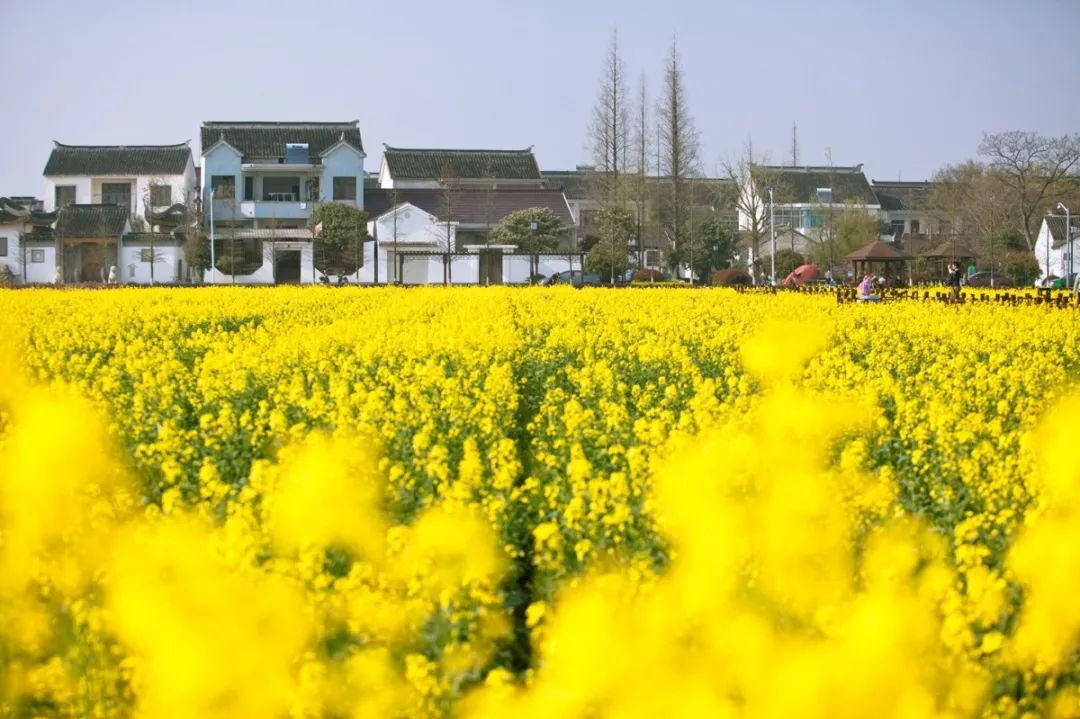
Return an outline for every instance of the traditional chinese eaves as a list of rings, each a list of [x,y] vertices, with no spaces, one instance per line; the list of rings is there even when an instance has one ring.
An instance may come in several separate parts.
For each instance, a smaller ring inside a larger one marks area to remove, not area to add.
[[[362,140],[357,121],[341,122],[258,122],[248,121],[232,122],[210,121],[201,126],[201,147],[204,154],[222,139],[243,154],[244,162],[284,160],[285,144],[308,144],[310,158],[316,160],[325,150],[342,141],[363,153]]]
[[[191,156],[190,147],[185,143],[174,145],[108,146],[81,146],[56,143],[44,171],[44,176],[69,176],[118,175],[122,176],[149,175],[180,175],[185,172]]]
[[[875,240],[854,251],[843,258],[846,261],[861,261],[880,262],[901,261],[911,259],[910,256],[879,240]]]
[[[368,190],[365,194],[365,208],[373,220],[398,205],[409,203],[435,216],[441,221],[450,221],[468,225],[481,225],[496,224],[504,217],[514,211],[537,207],[550,209],[565,223],[572,224],[572,218],[563,191],[552,189],[457,190],[449,192],[449,204],[446,191],[432,189],[396,190]]]
[[[461,150],[439,149],[409,149],[385,147],[384,157],[392,177],[396,180],[479,179],[530,180],[541,181],[542,177],[534,155],[531,149],[519,150]]]
[[[55,230],[64,238],[81,237],[93,238],[106,237],[119,237],[124,231],[129,215],[129,209],[120,205],[100,204],[75,204],[67,206],[60,211]]]
[[[832,203],[841,204],[851,202],[862,205],[877,206],[879,202],[860,165],[847,167],[811,166],[755,166],[751,171],[760,193],[764,195],[764,188],[768,183],[774,187],[774,202],[781,204],[798,204],[816,202],[816,191],[821,188],[831,188]]]
[[[892,182],[875,180],[872,184],[873,190],[876,195],[883,210],[890,211],[923,211],[930,208],[933,189],[933,184],[929,182],[904,182],[900,181]]]

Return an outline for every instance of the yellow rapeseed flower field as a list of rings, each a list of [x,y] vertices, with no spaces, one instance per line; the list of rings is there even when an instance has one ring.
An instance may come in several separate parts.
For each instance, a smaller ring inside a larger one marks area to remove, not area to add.
[[[1080,717],[1080,311],[1041,306],[837,303],[829,296],[739,294],[725,290],[195,288],[0,292],[0,715],[24,717],[954,717]]]

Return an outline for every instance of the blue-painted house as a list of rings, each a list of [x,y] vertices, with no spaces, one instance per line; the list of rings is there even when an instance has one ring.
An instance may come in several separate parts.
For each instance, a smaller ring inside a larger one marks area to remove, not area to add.
[[[364,153],[358,122],[212,122],[204,122],[201,129],[203,203],[215,238],[216,268],[206,273],[205,281],[220,283],[312,283],[318,278],[312,262],[312,236],[308,221],[314,207],[321,202],[343,202],[364,208]]]

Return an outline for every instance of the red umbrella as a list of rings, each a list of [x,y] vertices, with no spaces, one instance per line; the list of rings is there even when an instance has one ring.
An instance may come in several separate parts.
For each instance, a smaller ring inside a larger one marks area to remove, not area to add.
[[[787,285],[793,282],[799,286],[809,280],[817,278],[819,274],[819,270],[816,264],[804,264],[794,269],[784,280],[784,284]]]

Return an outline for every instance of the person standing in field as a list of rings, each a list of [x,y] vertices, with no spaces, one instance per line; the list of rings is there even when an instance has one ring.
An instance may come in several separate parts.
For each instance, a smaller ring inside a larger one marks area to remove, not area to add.
[[[962,277],[962,273],[958,264],[954,262],[948,266],[949,272],[947,283],[951,290],[950,299],[951,302],[960,302],[960,294]]]
[[[858,286],[858,295],[857,300],[860,302],[879,302],[880,298],[872,293],[874,277],[871,273],[866,273]]]

